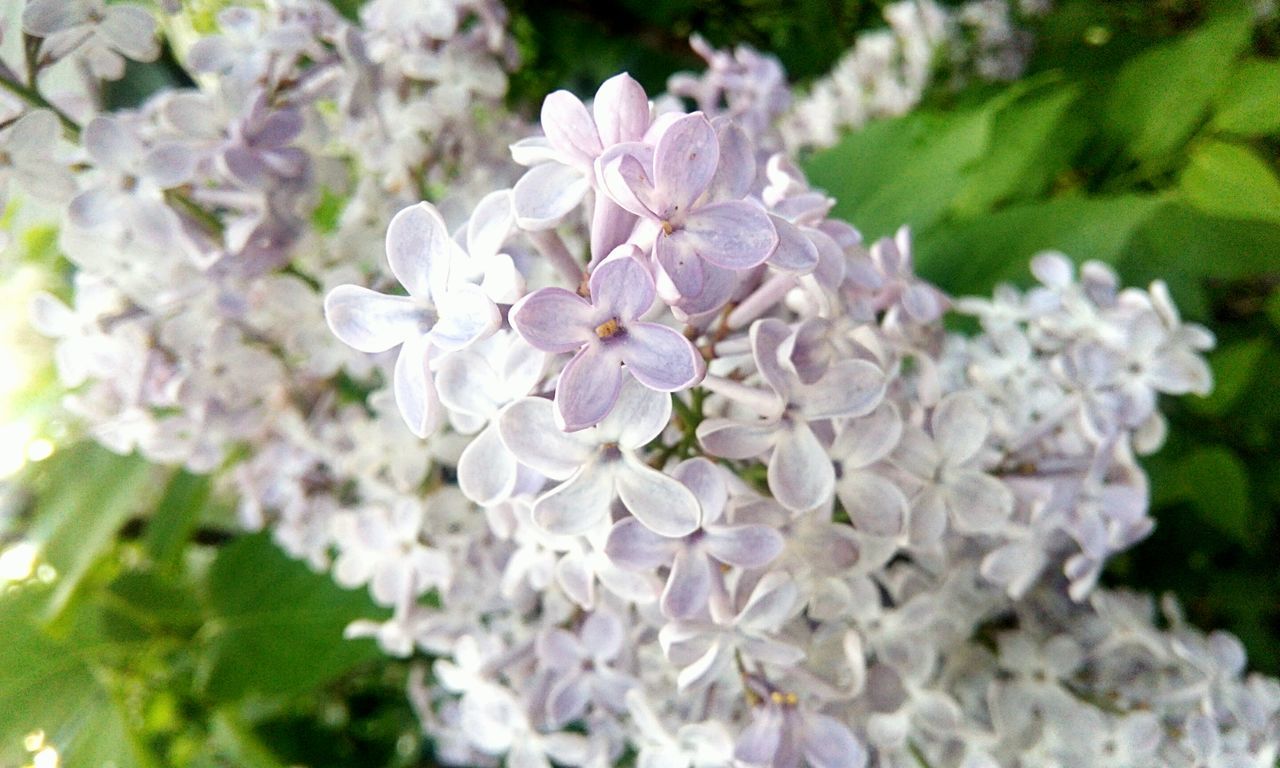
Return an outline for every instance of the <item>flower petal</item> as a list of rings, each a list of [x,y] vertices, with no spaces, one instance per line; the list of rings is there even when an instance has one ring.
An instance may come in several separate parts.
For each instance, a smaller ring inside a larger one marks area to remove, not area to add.
[[[554,401],[565,431],[573,432],[598,424],[607,416],[617,401],[624,378],[620,360],[606,348],[597,345],[584,348],[565,365],[556,388]]]
[[[330,329],[341,341],[362,352],[374,354],[386,351],[426,331],[424,314],[411,298],[385,295],[357,285],[341,285],[331,290],[324,300],[324,313]]]
[[[617,487],[619,496],[629,511],[648,528],[658,534],[669,537],[685,536],[697,529],[699,522],[699,511],[697,501],[692,492],[673,478],[649,467],[633,456],[624,455],[624,464],[617,469]]]
[[[955,465],[963,463],[975,455],[982,447],[990,428],[990,419],[982,410],[976,397],[965,393],[954,393],[942,399],[935,408],[931,421],[935,441],[938,450],[948,464]]]
[[[863,768],[867,762],[867,751],[854,737],[847,727],[833,718],[819,713],[810,713],[804,719],[802,732],[800,736],[801,747],[810,768]]]
[[[650,125],[650,108],[648,98],[642,86],[628,74],[624,72],[605,81],[597,91],[592,107],[595,123],[601,143],[606,146],[626,141],[640,140]]]
[[[655,245],[654,256],[683,299],[695,299],[704,291],[706,278],[703,267],[703,263],[694,249],[688,241],[674,236],[660,235]]]
[[[878,366],[864,360],[843,360],[831,366],[819,381],[799,389],[793,396],[807,419],[812,420],[859,416],[869,413],[882,401],[886,387],[886,376]]]
[[[830,499],[834,492],[835,482],[834,467],[824,448],[807,424],[797,423],[777,432],[773,453],[770,459],[767,472],[768,485],[776,500],[792,511],[803,511],[815,508]]]
[[[582,440],[567,434],[556,426],[553,402],[544,398],[529,397],[516,401],[504,410],[498,420],[502,440],[521,463],[554,480],[562,480],[569,477],[591,457],[593,451]]]
[[[701,206],[692,213],[681,228],[671,235],[702,258],[725,269],[745,270],[765,262],[773,253],[779,242],[779,237],[768,214],[754,204],[743,201],[730,201]]]
[[[854,527],[864,533],[884,537],[897,536],[903,532],[908,512],[908,502],[902,491],[887,478],[869,471],[853,471],[845,474],[838,483],[837,490],[840,500]]]
[[[450,351],[463,348],[493,333],[501,324],[501,317],[496,306],[478,285],[464,284],[436,296],[436,307],[439,313],[439,318],[429,334],[433,344],[441,349]]]
[[[771,527],[759,524],[728,526],[714,526],[708,529],[703,542],[707,552],[716,559],[724,563],[744,568],[759,568],[770,562],[780,554],[785,543],[780,533]]]
[[[701,379],[705,371],[703,358],[694,346],[683,334],[670,327],[654,323],[636,322],[627,326],[625,336],[619,344],[620,355],[629,372],[648,388],[664,392],[673,392],[686,389]]]
[[[429,344],[424,337],[418,336],[407,339],[402,346],[396,361],[393,374],[393,388],[395,399],[404,420],[414,434],[419,437],[425,437],[433,431],[438,420],[439,408],[434,385],[428,365]]]
[[[632,516],[616,522],[610,531],[604,550],[606,554],[613,562],[622,567],[633,570],[644,570],[670,564],[677,544],[671,539],[662,536],[650,530]]]
[[[600,437],[616,443],[623,449],[636,450],[650,442],[666,428],[671,418],[672,406],[670,396],[650,389],[631,377],[625,377],[615,406],[598,430]]]
[[[512,191],[512,203],[518,228],[529,231],[539,231],[553,228],[581,203],[589,188],[588,180],[581,171],[571,166],[555,162],[547,162],[530,168],[516,183]]]
[[[1011,515],[1014,501],[1012,493],[1002,481],[980,472],[967,471],[947,474],[945,489],[948,509],[957,530],[968,533],[997,531]]]
[[[467,224],[466,236],[467,250],[472,258],[482,262],[498,254],[515,224],[511,190],[503,189],[488,194],[476,205]]]
[[[512,307],[509,316],[512,326],[530,345],[545,352],[558,353],[575,351],[593,340],[594,332],[592,325],[595,315],[593,306],[574,292],[558,287],[548,287],[539,289],[529,294]]]
[[[581,101],[573,94],[564,90],[558,90],[548,95],[544,100],[540,115],[542,128],[552,146],[562,154],[565,160],[579,167],[588,167],[602,151],[601,140],[591,115]]]
[[[627,324],[643,314],[652,306],[656,293],[653,277],[641,262],[630,254],[640,252],[633,246],[627,245],[616,249],[607,260],[600,264],[591,275],[589,283],[592,302],[598,313],[604,313]]]
[[[707,188],[715,174],[719,159],[719,145],[714,128],[702,113],[694,113],[678,119],[671,123],[657,140],[654,153],[654,186],[663,209],[656,212],[664,218],[673,218],[688,213],[694,202]]]
[[[610,506],[615,496],[614,472],[610,468],[598,463],[590,463],[583,467],[568,480],[539,497],[535,502],[532,511],[534,522],[546,532],[553,535],[579,535],[587,532],[608,519]]]
[[[799,595],[796,583],[783,571],[774,571],[765,575],[755,586],[747,602],[739,613],[735,623],[739,626],[749,629],[768,631],[774,631],[789,618]]]
[[[760,456],[772,446],[779,428],[778,422],[761,420],[753,423],[745,423],[724,419],[711,418],[699,424],[696,432],[699,442],[706,451],[717,457],[732,459],[746,459]]]
[[[421,299],[443,295],[447,289],[452,263],[460,250],[453,241],[444,222],[437,209],[429,203],[423,202],[403,209],[394,216],[389,224],[385,238],[385,246],[391,271],[412,296]]]
[[[703,552],[687,548],[683,548],[676,552],[660,603],[663,613],[669,617],[677,619],[690,618],[703,609],[709,598],[711,587],[711,578],[710,563]]]
[[[458,486],[466,497],[480,506],[488,506],[508,498],[515,488],[518,472],[518,464],[514,455],[502,442],[496,421],[483,430],[468,444],[459,457],[457,468]]]

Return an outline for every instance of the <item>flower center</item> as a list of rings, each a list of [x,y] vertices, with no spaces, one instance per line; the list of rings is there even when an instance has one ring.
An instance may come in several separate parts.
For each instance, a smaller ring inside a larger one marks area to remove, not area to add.
[[[617,335],[622,329],[618,318],[610,318],[596,327],[595,330],[596,335],[602,340],[610,339]]]
[[[790,707],[795,707],[798,703],[798,698],[797,694],[789,692],[785,693],[778,691],[774,691],[770,693],[770,698],[773,703]]]
[[[670,221],[664,220],[661,222],[661,226],[664,233],[669,236],[674,232],[674,228]]]

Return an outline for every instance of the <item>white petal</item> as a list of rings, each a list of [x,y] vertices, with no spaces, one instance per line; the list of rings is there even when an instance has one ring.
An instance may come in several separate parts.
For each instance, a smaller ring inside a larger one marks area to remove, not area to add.
[[[703,448],[714,456],[732,459],[745,459],[760,456],[773,445],[775,437],[780,431],[778,422],[761,420],[753,423],[744,423],[723,419],[705,419],[696,430],[698,439]]]
[[[341,341],[363,353],[381,353],[425,332],[425,315],[413,300],[407,297],[385,295],[357,285],[342,285],[333,289],[324,300],[324,312],[329,328]]]
[[[499,418],[500,431],[503,441],[520,462],[554,480],[566,479],[590,458],[594,451],[580,438],[575,438],[556,427],[553,403],[549,399],[529,397],[518,401],[507,407]]]
[[[599,425],[598,432],[601,438],[615,442],[623,449],[636,450],[647,444],[663,431],[670,421],[672,409],[670,395],[651,390],[630,376],[625,376],[617,400],[609,414]]]
[[[393,388],[396,402],[407,425],[416,436],[425,437],[433,431],[438,422],[439,406],[434,385],[428,365],[428,345],[424,337],[412,337],[404,343],[397,358],[393,374]]]
[[[616,474],[618,494],[630,512],[648,528],[661,535],[669,537],[685,536],[697,529],[699,522],[699,510],[697,501],[692,492],[673,478],[649,467],[635,457],[625,455],[623,465],[618,468]]]
[[[767,574],[757,583],[745,605],[740,612],[735,623],[745,628],[769,631],[775,630],[790,617],[798,596],[798,590],[794,581],[784,572],[774,571]]]
[[[944,398],[935,408],[931,422],[937,447],[948,463],[953,465],[962,463],[974,456],[983,445],[989,430],[990,420],[975,397],[966,393],[954,393]]]
[[[578,169],[560,163],[550,162],[535,166],[526,172],[516,183],[512,191],[512,202],[517,224],[521,229],[532,231],[544,230],[553,228],[582,202],[589,188],[588,180]]]
[[[466,447],[459,458],[457,472],[459,488],[472,501],[483,506],[492,505],[509,497],[515,487],[518,471],[516,458],[501,440],[498,426],[495,422],[482,431]]]
[[[795,423],[777,433],[774,450],[768,465],[767,478],[770,490],[779,503],[794,511],[803,511],[815,508],[830,499],[835,490],[835,475],[832,463],[823,447],[807,424]]]
[[[590,463],[567,480],[538,498],[533,507],[533,518],[540,528],[553,535],[579,535],[589,531],[608,518],[610,507],[615,496],[614,472],[607,466],[599,463]]]
[[[904,530],[908,513],[908,502],[902,491],[889,479],[876,473],[867,471],[856,471],[846,474],[837,485],[837,493],[854,527],[862,532],[876,536],[891,537],[901,534]]]

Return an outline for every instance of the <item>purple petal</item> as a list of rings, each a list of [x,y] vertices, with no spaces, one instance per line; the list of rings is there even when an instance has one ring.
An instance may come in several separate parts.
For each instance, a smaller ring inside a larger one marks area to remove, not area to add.
[[[466,497],[480,506],[488,506],[508,498],[515,488],[518,472],[518,465],[514,455],[502,442],[496,421],[486,428],[470,442],[460,455],[457,466],[458,485]]]
[[[931,421],[937,448],[950,464],[960,464],[972,457],[981,449],[989,430],[989,418],[982,410],[974,396],[964,393],[955,393],[944,398],[935,408]]]
[[[739,200],[747,195],[756,177],[755,147],[746,132],[733,121],[725,118],[718,118],[712,123],[716,129],[720,158],[715,175],[710,184],[708,195],[708,199],[721,200]]]
[[[815,508],[829,499],[834,492],[835,478],[833,465],[822,445],[807,424],[798,423],[778,432],[767,472],[768,485],[776,500],[792,511],[803,511]]]
[[[856,530],[876,536],[893,537],[903,533],[908,512],[908,502],[901,490],[887,478],[871,472],[855,471],[842,477],[837,487],[840,500]]]
[[[701,257],[712,263],[727,269],[742,270],[756,266],[766,261],[778,245],[779,237],[768,214],[752,203],[741,201],[717,203],[698,207],[672,236],[679,239]]]
[[[715,174],[719,159],[719,147],[715,131],[702,113],[694,113],[676,120],[663,132],[656,145],[654,155],[654,185],[663,209],[655,211],[663,218],[673,218],[688,214],[694,202],[706,190]]]
[[[609,468],[596,462],[585,466],[568,480],[538,498],[532,509],[534,521],[545,531],[554,535],[579,535],[587,532],[608,518],[610,506],[615,496],[614,472]]]
[[[195,170],[196,157],[190,148],[176,143],[167,143],[157,146],[149,151],[143,161],[143,174],[162,188],[171,188],[186,182]]]
[[[571,166],[556,162],[547,162],[532,167],[517,181],[512,191],[512,205],[518,227],[528,231],[539,231],[553,228],[581,203],[589,188],[589,181],[581,171]]]
[[[622,567],[633,570],[646,570],[670,564],[674,551],[677,546],[676,542],[650,530],[632,516],[617,522],[611,530],[605,545],[605,553],[613,562]]]
[[[648,98],[642,86],[626,72],[607,79],[597,91],[592,107],[600,141],[606,146],[626,141],[639,141],[649,127],[650,113]]]
[[[661,608],[664,614],[671,618],[680,619],[692,617],[706,605],[711,589],[711,566],[707,558],[702,552],[685,548],[676,553],[661,600]]]
[[[652,276],[642,263],[632,255],[640,252],[633,245],[621,246],[605,261],[599,265],[591,275],[589,286],[593,304],[597,311],[627,323],[640,316],[652,306],[656,293]]]
[[[999,529],[1011,515],[1014,501],[1012,493],[1004,483],[994,477],[978,472],[960,472],[948,476],[945,488],[948,508],[957,530],[968,533],[994,531]]]
[[[785,572],[775,571],[766,575],[757,583],[748,600],[740,612],[736,621],[738,625],[751,629],[773,631],[789,618],[798,596],[798,590],[794,582]]]
[[[706,280],[702,261],[692,246],[686,239],[675,236],[660,235],[656,243],[654,253],[659,264],[684,299],[696,299],[704,291]]]
[[[592,262],[605,258],[616,248],[624,244],[635,228],[636,215],[619,206],[606,194],[596,194],[593,206],[593,217],[591,223],[591,248]]]
[[[108,6],[97,28],[98,33],[116,49],[128,57],[140,61],[149,61],[155,59],[159,52],[159,46],[155,38],[156,21],[152,14],[140,7],[124,4]]]
[[[623,465],[617,469],[616,478],[618,494],[629,511],[646,527],[662,536],[671,537],[685,536],[697,529],[699,522],[699,511],[697,501],[691,491],[668,475],[651,468],[632,456],[625,456]]]
[[[68,209],[68,218],[74,225],[87,229],[94,229],[105,225],[114,220],[117,209],[116,204],[116,196],[104,187],[93,187],[77,195],[70,201]]]
[[[760,421],[753,423],[743,423],[730,420],[713,418],[705,420],[697,427],[697,437],[703,448],[712,455],[730,459],[746,459],[760,456],[772,446],[779,429],[778,423],[771,421]]]
[[[575,351],[594,340],[593,321],[596,313],[590,303],[572,291],[557,287],[549,287],[537,290],[529,294],[511,308],[509,316],[512,327],[532,346],[545,352],[560,353]]]
[[[808,764],[813,768],[863,768],[867,762],[867,752],[854,737],[847,727],[832,717],[816,713],[811,713],[804,718],[803,730],[800,736],[801,747]]]
[[[566,431],[577,431],[597,424],[605,418],[616,402],[624,379],[620,360],[602,345],[593,345],[583,349],[565,365],[556,388],[554,401]]]
[[[385,243],[389,264],[394,275],[412,296],[423,299],[445,293],[452,261],[460,250],[452,240],[445,224],[436,208],[426,201],[400,210],[392,219],[388,226]]]
[[[888,456],[898,444],[903,429],[902,420],[896,407],[890,402],[884,401],[870,413],[845,425],[832,448],[832,455],[843,463],[846,469],[865,467]]]
[[[252,141],[255,146],[266,149],[275,149],[285,147],[294,141],[301,133],[305,126],[304,119],[302,113],[294,109],[284,109],[271,112],[261,119],[252,131]]]
[[[84,128],[83,141],[85,147],[95,164],[108,169],[121,172],[129,172],[142,157],[143,147],[141,142],[115,118],[103,116],[97,116]]]
[[[632,323],[627,327],[626,334],[619,345],[620,355],[630,373],[646,386],[657,391],[670,392],[686,389],[700,380],[705,370],[702,356],[686,337],[674,329],[654,323]]]
[[[425,318],[420,307],[409,297],[385,295],[357,285],[343,285],[335,288],[325,297],[324,312],[330,329],[341,341],[362,352],[374,354],[383,352],[425,332]]]
[[[567,160],[580,168],[589,168],[594,160],[602,151],[601,140],[591,116],[581,101],[568,91],[560,90],[549,94],[544,101],[541,112],[541,122],[543,130],[553,147],[563,154]]]
[[[697,499],[702,512],[702,526],[719,518],[728,500],[728,489],[722,469],[707,459],[700,457],[695,457],[682,462],[671,471],[671,475],[691,490]]]
[[[605,152],[596,163],[597,174],[603,189],[619,206],[638,216],[656,220],[655,208],[659,205],[649,170],[652,166],[653,149],[647,145],[636,142],[617,144]]]
[[[806,419],[812,420],[859,416],[869,413],[883,400],[886,386],[886,376],[878,366],[862,360],[845,360],[831,366],[820,380],[814,384],[800,389],[794,397]]]
[[[586,678],[580,674],[574,674],[560,679],[552,688],[548,696],[547,712],[550,727],[554,729],[560,728],[585,714],[590,698],[590,691]]]
[[[796,383],[794,374],[784,367],[780,359],[780,351],[790,336],[792,331],[784,322],[775,318],[767,318],[754,322],[749,331],[753,355],[758,371],[768,385],[784,400],[792,401],[792,391]]]
[[[818,249],[810,238],[798,227],[777,216],[769,216],[778,236],[778,245],[771,256],[767,260],[772,267],[788,272],[803,274],[811,273],[817,266],[819,258]]]
[[[25,32],[38,37],[48,37],[73,25],[82,23],[86,20],[82,8],[65,0],[31,0],[22,11],[22,27]]]
[[[735,759],[749,765],[771,766],[781,743],[783,720],[779,709],[766,707],[757,710],[749,725],[739,735],[734,752]]]
[[[416,336],[405,340],[396,361],[393,374],[393,388],[396,402],[404,420],[414,435],[425,438],[436,426],[439,408],[434,386],[428,364],[429,345],[424,337]]]
[[[600,437],[616,442],[622,449],[637,450],[653,440],[670,422],[672,407],[670,396],[649,389],[632,377],[625,377],[616,405],[598,429]]]
[[[471,284],[463,284],[436,297],[436,306],[440,316],[429,334],[433,344],[443,350],[455,350],[463,348],[493,333],[501,324],[501,317],[496,306],[479,287]]]
[[[587,654],[593,659],[604,660],[614,659],[622,649],[626,636],[625,628],[615,613],[602,609],[594,612],[584,620],[581,632],[581,639]]]
[[[589,459],[591,451],[581,439],[567,434],[556,426],[554,414],[554,407],[550,399],[529,397],[518,401],[507,407],[499,418],[500,433],[503,441],[521,463],[554,480],[563,480],[571,475]]]
[[[703,543],[709,555],[722,562],[744,568],[759,568],[770,562],[780,554],[784,546],[784,539],[776,530],[768,526],[759,524],[730,526],[715,526],[707,530]]]

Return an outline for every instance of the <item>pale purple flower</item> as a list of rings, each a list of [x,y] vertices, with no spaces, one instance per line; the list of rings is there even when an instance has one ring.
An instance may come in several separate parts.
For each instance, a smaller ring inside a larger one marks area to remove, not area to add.
[[[617,712],[622,711],[626,692],[640,683],[635,677],[613,668],[614,663],[621,662],[627,638],[626,628],[620,618],[611,611],[598,608],[585,618],[577,635],[558,628],[550,629],[538,638],[538,656],[544,667],[552,672],[553,681],[547,695],[547,716],[550,727],[561,728],[583,716],[590,705]]]
[[[124,75],[125,58],[141,61],[152,61],[158,56],[160,48],[155,37],[156,20],[144,6],[127,3],[109,3],[104,0],[31,0],[22,11],[22,23],[24,32],[45,39],[42,45],[42,54],[55,59],[71,51],[82,58],[93,76],[108,80],[116,80]]]
[[[867,415],[844,423],[832,446],[831,453],[842,469],[836,485],[836,493],[853,526],[864,534],[880,537],[897,537],[905,532],[909,503],[901,489],[877,465],[895,449],[902,433],[901,418],[894,404],[886,402]]]
[[[624,567],[641,570],[670,565],[670,569],[661,600],[662,611],[669,617],[679,619],[691,618],[705,607],[712,592],[713,579],[718,579],[721,564],[747,568],[760,568],[772,561],[783,549],[783,538],[773,529],[763,524],[727,525],[720,523],[728,498],[728,489],[720,468],[703,458],[695,458],[683,462],[672,470],[672,475],[692,490],[698,499],[701,512],[699,528],[681,539],[666,538],[648,529],[632,517],[618,521],[610,532],[605,551],[613,561]]]
[[[976,396],[965,393],[956,393],[946,397],[935,407],[930,419],[932,438],[919,427],[910,426],[905,429],[891,460],[919,483],[911,499],[911,539],[914,544],[928,545],[938,541],[945,531],[948,521],[961,533],[981,533],[996,530],[1008,519],[1013,510],[1014,496],[1003,482],[982,471],[980,454],[989,433],[990,421]]]
[[[0,133],[0,210],[5,205],[10,181],[24,192],[54,202],[64,202],[76,192],[75,182],[70,172],[53,156],[61,128],[56,117],[50,110],[38,109],[24,114]]]
[[[751,721],[738,737],[734,756],[741,765],[753,768],[862,768],[867,764],[867,752],[845,724],[830,716],[813,711],[797,702],[795,695],[772,690],[763,705],[756,708]]]
[[[757,320],[751,329],[753,354],[760,373],[772,391],[764,395],[759,421],[745,422],[719,418],[707,419],[698,426],[698,439],[710,454],[731,459],[752,459],[772,450],[768,465],[768,483],[777,501],[796,512],[811,509],[831,498],[835,489],[835,471],[826,449],[809,423],[865,414],[875,408],[883,398],[886,384],[883,372],[874,364],[861,360],[845,360],[830,366],[820,380],[805,385],[793,368],[783,367],[778,352],[792,331],[778,319]]]
[[[721,152],[715,129],[701,112],[674,119],[663,131],[652,148],[644,144],[621,145],[601,156],[597,163],[604,190],[622,207],[647,221],[656,231],[653,256],[684,299],[696,299],[709,285],[726,281],[727,274],[749,269],[766,261],[778,245],[778,235],[767,213],[754,203],[736,199],[710,203],[704,196],[717,175]]]
[[[386,235],[386,251],[391,270],[410,295],[406,296],[385,295],[356,285],[342,285],[330,291],[325,300],[325,315],[331,329],[340,340],[365,353],[380,353],[400,346],[394,372],[394,390],[401,413],[411,430],[422,438],[434,428],[438,415],[437,395],[429,363],[433,349],[448,351],[462,349],[496,331],[501,321],[496,307],[477,285],[458,280],[457,274],[463,271],[467,256],[450,238],[444,223],[435,208],[426,202],[404,209],[393,218]]]
[[[520,462],[554,480],[564,480],[538,497],[533,509],[534,520],[546,531],[559,535],[583,534],[607,522],[613,501],[618,498],[645,527],[666,536],[686,536],[698,527],[699,507],[694,494],[677,480],[644,464],[639,451],[663,430],[670,420],[671,399],[630,379],[623,384],[614,409],[598,426],[576,433],[566,433],[557,426],[551,401],[541,398],[526,398],[510,405],[499,419],[502,439]]]
[[[537,290],[517,303],[510,312],[510,324],[534,347],[552,353],[576,352],[563,369],[555,393],[555,405],[567,431],[576,431],[601,422],[613,407],[624,381],[633,378],[645,386],[659,392],[675,392],[690,387],[700,379],[704,370],[702,357],[690,341],[669,326],[639,320],[655,301],[654,281],[639,260],[629,255],[635,249],[626,245],[594,270],[589,282],[590,300],[557,286]]]

